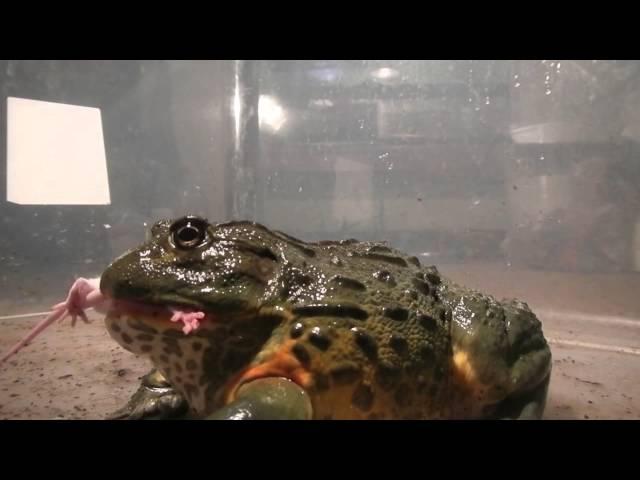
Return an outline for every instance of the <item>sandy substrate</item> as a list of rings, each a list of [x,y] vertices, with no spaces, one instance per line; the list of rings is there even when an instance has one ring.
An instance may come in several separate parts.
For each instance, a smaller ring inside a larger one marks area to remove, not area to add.
[[[640,419],[640,294],[640,275],[600,275],[589,276],[521,271],[488,265],[442,267],[441,271],[457,281],[500,297],[515,296],[527,301],[541,319],[553,353],[553,372],[546,415],[547,419]],[[149,371],[150,365],[146,359],[137,357],[119,347],[107,334],[100,316],[91,313],[92,323],[71,329],[68,324],[56,325],[0,368],[0,419],[101,419],[123,405],[138,386],[140,377]],[[66,284],[56,280],[57,288],[48,281],[46,291],[33,287],[38,294],[20,302],[9,296],[0,301],[2,315],[43,311],[48,306],[64,297]],[[4,351],[28,331],[39,318],[0,319],[0,351]],[[60,290],[59,295],[52,294],[51,290]]]

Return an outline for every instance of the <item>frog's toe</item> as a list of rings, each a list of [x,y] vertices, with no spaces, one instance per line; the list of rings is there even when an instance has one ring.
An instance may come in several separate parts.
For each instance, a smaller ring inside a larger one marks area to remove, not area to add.
[[[535,420],[542,419],[546,404],[549,382],[550,384],[550,373],[538,386],[525,394],[503,401],[496,412],[493,418],[505,420]]]
[[[210,415],[207,419],[216,420],[307,420],[312,418],[312,407],[309,397],[305,391],[295,383],[285,378],[261,378],[248,383],[239,389],[236,400]]]
[[[176,391],[163,379],[159,375],[155,370],[144,377],[142,383],[136,392],[125,406],[108,416],[107,420],[128,420],[151,419],[166,419],[184,417],[188,410],[188,405],[186,399]]]

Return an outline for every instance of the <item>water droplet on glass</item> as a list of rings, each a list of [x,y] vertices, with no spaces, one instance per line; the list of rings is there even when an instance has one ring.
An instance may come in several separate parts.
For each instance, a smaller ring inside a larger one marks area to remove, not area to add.
[[[383,159],[389,156],[389,152],[385,152],[387,153],[384,153],[378,156],[379,159]]]
[[[105,229],[110,229],[111,227],[111,225],[109,224],[105,224],[103,225]]]
[[[490,105],[490,98],[488,95],[485,99],[485,105]]]
[[[516,82],[514,85],[514,88],[518,88],[521,84],[520,82]]]
[[[300,186],[299,185],[298,192],[302,192],[303,188],[304,187]]]
[[[390,163],[387,168],[390,172],[393,169],[394,165],[393,163]]]
[[[551,93],[551,89],[547,88],[545,91],[545,95],[550,95]]]

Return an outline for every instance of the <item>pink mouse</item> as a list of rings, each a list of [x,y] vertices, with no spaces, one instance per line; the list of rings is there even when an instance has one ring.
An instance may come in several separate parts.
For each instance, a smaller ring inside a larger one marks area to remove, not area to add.
[[[0,364],[8,360],[46,329],[57,321],[63,321],[67,316],[71,317],[71,325],[75,326],[78,318],[89,324],[85,310],[92,308],[101,313],[106,313],[113,302],[100,291],[100,277],[87,279],[79,278],[74,282],[69,291],[66,300],[53,306],[51,312],[42,320],[24,337],[9,349],[0,359]],[[203,312],[186,311],[170,307],[172,313],[171,322],[184,322],[183,331],[186,335],[196,330],[205,316]]]

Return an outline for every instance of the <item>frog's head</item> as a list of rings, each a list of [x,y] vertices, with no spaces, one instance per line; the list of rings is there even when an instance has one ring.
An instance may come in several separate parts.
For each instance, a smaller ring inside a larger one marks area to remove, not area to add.
[[[109,334],[125,348],[135,353],[150,356],[157,368],[184,394],[195,409],[203,412],[213,409],[224,395],[224,387],[258,352],[283,318],[277,304],[272,302],[282,261],[273,232],[259,225],[247,222],[214,225],[199,217],[187,216],[174,221],[159,221],[150,229],[150,240],[116,259],[101,276],[100,290],[112,303],[106,321]],[[179,319],[190,315],[198,320],[194,323],[184,323]]]

